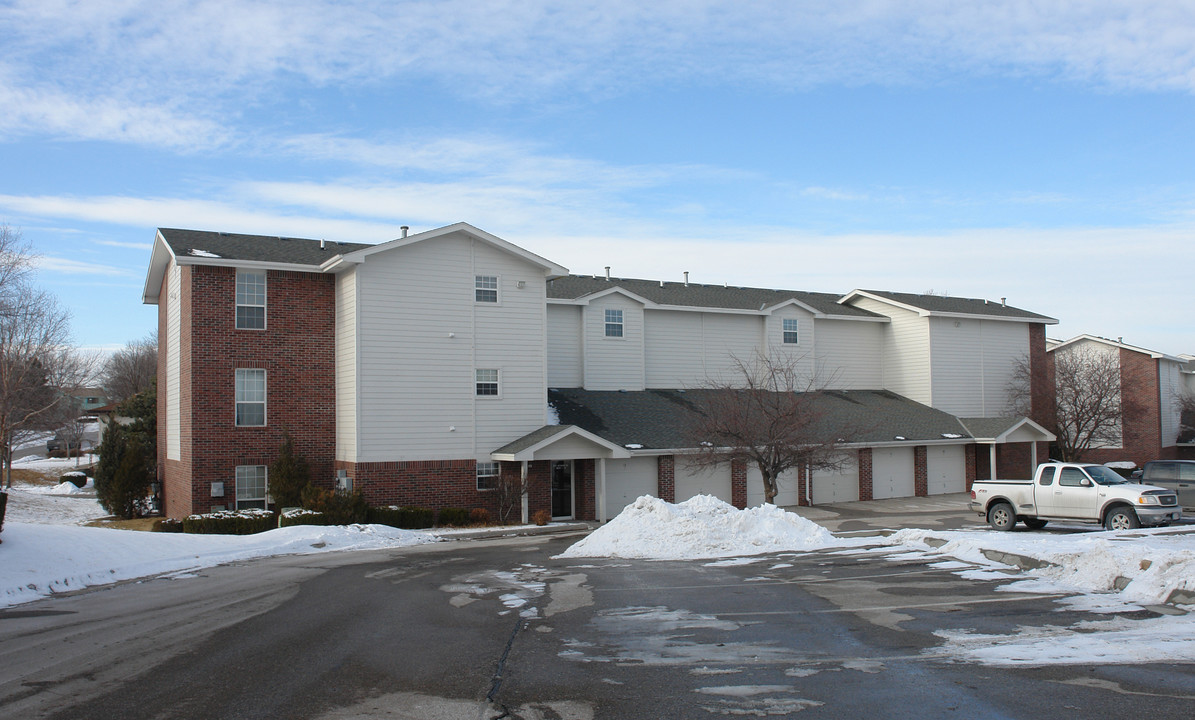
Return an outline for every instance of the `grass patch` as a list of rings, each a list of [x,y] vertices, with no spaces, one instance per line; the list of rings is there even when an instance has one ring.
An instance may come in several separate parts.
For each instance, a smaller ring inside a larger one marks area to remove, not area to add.
[[[151,532],[153,529],[154,522],[161,519],[160,517],[146,517],[127,520],[111,519],[101,519],[88,522],[85,526],[94,527]]]

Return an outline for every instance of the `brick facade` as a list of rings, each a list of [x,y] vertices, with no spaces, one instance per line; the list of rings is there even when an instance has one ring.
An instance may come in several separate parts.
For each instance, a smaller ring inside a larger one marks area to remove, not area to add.
[[[928,466],[927,457],[928,455],[927,446],[914,446],[914,484],[915,496],[920,497],[928,497]]]
[[[872,453],[871,448],[862,448],[858,452],[859,492],[859,500],[873,500],[873,492]]]
[[[969,493],[977,477],[977,455],[978,445],[971,444],[965,447],[965,488]]]
[[[671,455],[659,456],[657,462],[657,476],[658,498],[666,502],[675,502],[675,457]]]
[[[747,507],[747,465],[744,461],[736,460],[731,462],[731,503],[734,507],[742,509]]]

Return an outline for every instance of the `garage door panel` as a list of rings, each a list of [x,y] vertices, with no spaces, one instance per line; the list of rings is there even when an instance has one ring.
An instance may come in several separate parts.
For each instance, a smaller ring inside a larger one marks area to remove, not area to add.
[[[654,456],[621,460],[607,460],[605,472],[607,517],[611,518],[617,515],[627,506],[643,495],[658,496],[658,460]]]
[[[859,501],[858,464],[856,458],[851,458],[847,464],[837,471],[815,471],[812,476],[812,488],[811,497],[813,505],[846,502]]]
[[[782,474],[778,481],[778,490],[775,500],[775,505],[783,507],[798,505],[798,487],[797,481],[798,473],[794,471],[789,473]],[[761,505],[765,502],[765,495],[763,486],[762,475],[755,464],[749,464],[747,468],[747,507],[755,507]]]
[[[960,493],[966,491],[965,478],[966,469],[965,450],[963,446],[955,446],[936,446],[927,448],[927,490],[930,495],[950,493]]]
[[[914,450],[910,448],[873,448],[872,457],[873,499],[901,497],[911,497],[915,495],[914,469]]]
[[[729,464],[710,467],[705,467],[678,459],[675,470],[675,500],[679,503],[700,494],[712,495],[728,503],[731,503],[731,472]]]

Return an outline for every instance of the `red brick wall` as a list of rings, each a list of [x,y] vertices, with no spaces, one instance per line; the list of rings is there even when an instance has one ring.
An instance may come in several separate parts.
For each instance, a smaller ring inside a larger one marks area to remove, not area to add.
[[[967,491],[970,491],[974,482],[977,478],[977,457],[978,446],[974,444],[965,446],[965,486]]]
[[[582,520],[596,520],[596,462],[590,458],[574,461],[574,502],[575,518]]]
[[[1031,443],[1025,442],[1018,442],[997,445],[997,474],[1000,479],[1033,479],[1035,469],[1032,465]]]
[[[1029,324],[1029,350],[1028,357],[1031,375],[1030,388],[1031,411],[1030,418],[1047,429],[1053,428],[1056,420],[1056,393],[1055,389],[1053,355],[1046,352],[1046,343],[1045,324]]]
[[[928,497],[928,477],[927,446],[914,446],[914,464],[915,496],[920,497]]]
[[[668,502],[675,502],[675,457],[670,455],[658,456],[658,495],[659,499]]]
[[[731,504],[737,508],[742,509],[747,507],[747,466],[745,462],[740,460],[733,460],[731,463]]]
[[[872,452],[871,448],[862,448],[858,452],[859,488],[859,500],[873,500],[873,483]]]
[[[1173,447],[1162,449],[1161,444],[1161,412],[1158,361],[1145,354],[1121,348],[1120,353],[1120,373],[1122,406],[1135,406],[1139,410],[1135,415],[1130,413],[1122,424],[1122,441],[1120,449],[1093,449],[1084,453],[1082,460],[1086,462],[1101,463],[1112,461],[1132,460],[1139,466],[1150,460],[1175,458],[1178,450]]]
[[[267,330],[239,330],[235,328],[235,269],[206,266],[183,266],[181,294],[184,323],[179,355],[183,360],[180,395],[182,414],[182,457],[177,478],[168,487],[168,513],[178,517],[187,503],[169,496],[189,483],[191,499],[189,512],[206,512],[214,505],[235,506],[235,467],[239,465],[269,465],[276,457],[285,430],[293,436],[296,450],[311,464],[313,479],[326,486],[332,483],[335,434],[334,277],[310,273],[271,271],[267,273]],[[236,368],[265,368],[267,391],[267,426],[259,428],[235,427],[234,379]],[[224,498],[211,498],[211,482],[224,481]],[[185,478],[189,461],[190,481]]]

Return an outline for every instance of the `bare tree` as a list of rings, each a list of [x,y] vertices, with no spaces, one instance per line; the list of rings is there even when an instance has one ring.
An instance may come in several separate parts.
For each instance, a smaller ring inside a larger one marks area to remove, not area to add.
[[[14,442],[29,432],[54,429],[64,418],[63,413],[71,401],[71,393],[84,384],[91,369],[86,360],[70,346],[69,315],[59,308],[53,296],[30,285],[27,280],[31,263],[28,247],[21,242],[19,233],[4,226],[0,231],[0,374],[0,468],[4,473],[5,485],[11,487],[11,464]]]
[[[1139,380],[1132,369],[1122,367],[1119,353],[1100,351],[1085,344],[1053,351],[1056,418],[1050,429],[1057,437],[1057,449],[1063,461],[1078,462],[1089,449],[1105,446],[1118,446],[1123,440],[1123,428],[1136,422],[1146,411],[1131,395],[1122,393],[1122,384],[1132,385]],[[1030,404],[1030,374],[1027,360],[1022,360],[1017,366],[1008,387],[1010,409],[1027,417]]]
[[[513,523],[516,517],[521,518],[523,498],[528,491],[530,483],[528,478],[523,476],[520,468],[507,465],[500,470],[495,488],[498,517],[498,522],[503,525]]]
[[[111,355],[105,363],[102,373],[102,383],[112,402],[121,402],[149,388],[156,377],[157,369],[157,340],[156,331],[144,338],[128,342],[125,347]]]
[[[755,465],[761,473],[766,503],[774,503],[780,476],[789,471],[839,470],[849,458],[845,448],[861,432],[850,421],[831,412],[832,405],[816,375],[805,372],[800,358],[773,358],[759,354],[749,362],[734,357],[733,380],[708,384],[702,391],[686,394],[696,408],[689,430],[690,441],[701,450],[692,457],[699,464],[710,466],[738,461]]]
[[[1178,441],[1184,443],[1195,442],[1195,393],[1189,390],[1179,394],[1175,401],[1180,415],[1180,427]]]

